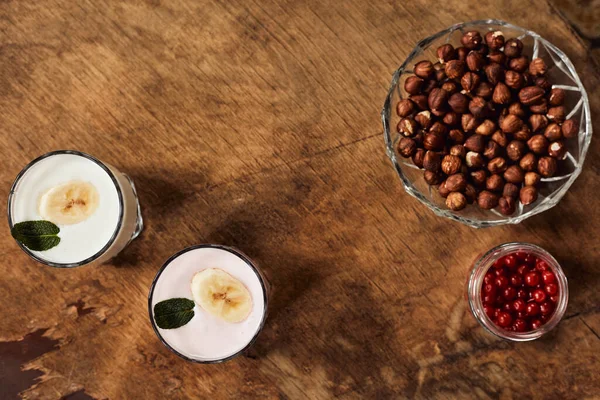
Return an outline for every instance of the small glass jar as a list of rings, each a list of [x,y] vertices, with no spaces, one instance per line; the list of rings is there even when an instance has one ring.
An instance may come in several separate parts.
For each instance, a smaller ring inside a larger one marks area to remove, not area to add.
[[[566,311],[568,300],[568,285],[566,276],[556,259],[545,250],[534,244],[513,242],[500,245],[493,248],[476,260],[468,281],[468,300],[471,311],[476,320],[489,332],[496,336],[509,341],[529,341],[537,339],[554,328],[560,322]],[[525,332],[509,331],[497,325],[486,315],[481,297],[481,292],[484,278],[487,272],[497,260],[505,256],[521,251],[529,253],[546,262],[556,278],[556,282],[559,290],[554,312],[546,322],[537,329]]]

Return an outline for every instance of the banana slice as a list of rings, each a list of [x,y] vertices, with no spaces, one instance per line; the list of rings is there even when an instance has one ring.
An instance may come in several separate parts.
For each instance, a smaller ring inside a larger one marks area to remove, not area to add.
[[[99,195],[97,189],[91,183],[82,181],[70,181],[50,189],[41,196],[39,203],[39,212],[43,219],[48,220],[57,224],[69,225],[79,223],[90,217],[96,210],[99,204]]]
[[[234,323],[240,322],[247,318],[252,308],[252,298],[250,293],[243,283],[236,279],[226,272],[220,269],[208,268],[195,274],[192,280],[191,287],[193,297],[195,302],[206,311],[210,314],[227,322]]]

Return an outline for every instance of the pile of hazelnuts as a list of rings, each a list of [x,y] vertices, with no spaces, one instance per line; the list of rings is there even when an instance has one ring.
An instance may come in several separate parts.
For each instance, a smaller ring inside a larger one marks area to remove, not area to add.
[[[565,90],[553,87],[547,76],[548,67],[540,57],[530,60],[523,52],[523,43],[517,38],[505,39],[501,31],[489,31],[483,38],[478,31],[467,31],[461,38],[461,48],[445,44],[436,49],[439,62],[421,61],[414,66],[413,74],[404,81],[404,89],[410,96],[399,101],[396,110],[401,119],[396,127],[400,135],[397,150],[401,156],[412,159],[413,163],[424,170],[424,179],[430,185],[436,185],[448,208],[456,212],[475,202],[484,210],[496,209],[507,217],[516,211],[517,201],[527,206],[537,201],[539,180],[554,176],[567,151],[564,140],[577,137],[579,130],[578,120],[566,119]]]

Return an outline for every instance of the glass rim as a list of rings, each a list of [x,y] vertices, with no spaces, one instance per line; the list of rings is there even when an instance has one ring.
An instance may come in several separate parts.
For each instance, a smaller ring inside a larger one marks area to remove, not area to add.
[[[557,205],[581,173],[593,132],[590,107],[588,95],[574,66],[568,56],[556,46],[535,32],[499,19],[486,19],[457,23],[430,36],[417,42],[413,49],[400,66],[392,75],[392,79],[380,115],[382,121],[386,153],[398,175],[405,191],[436,214],[441,217],[459,222],[474,228],[481,228],[506,225],[507,224],[518,224],[531,217],[548,210]],[[412,182],[405,176],[394,152],[394,142],[390,125],[392,109],[391,101],[402,74],[406,69],[411,61],[418,55],[420,51],[427,47],[435,40],[459,30],[472,26],[484,26],[497,25],[520,31],[522,36],[530,36],[540,41],[559,55],[562,61],[570,72],[581,94],[582,102],[582,108],[585,112],[581,119],[585,121],[585,130],[579,136],[587,136],[587,140],[583,140],[580,150],[580,158],[579,165],[559,190],[555,198],[555,202],[540,203],[529,211],[515,217],[504,217],[497,215],[501,219],[483,220],[461,215],[432,203],[426,196],[413,186]]]
[[[8,223],[11,230],[14,226],[12,216],[12,203],[16,188],[20,181],[27,171],[40,161],[53,156],[65,154],[79,156],[87,159],[93,162],[100,167],[106,172],[113,183],[117,192],[119,203],[119,216],[117,225],[109,241],[95,254],[81,261],[73,263],[59,263],[46,260],[36,255],[29,249],[21,243],[15,240],[19,246],[29,257],[38,262],[51,267],[58,268],[73,268],[83,266],[91,263],[103,255],[112,245],[116,240],[123,224],[124,210],[124,203],[122,190],[118,181],[112,171],[103,162],[91,155],[86,153],[74,150],[56,150],[44,154],[36,158],[27,164],[19,173],[16,177],[10,189],[8,198],[7,211]]]
[[[216,364],[228,361],[238,356],[251,347],[255,342],[262,331],[266,322],[268,307],[268,288],[265,279],[260,270],[251,259],[239,250],[235,248],[223,245],[213,244],[199,244],[187,247],[177,252],[168,258],[157,272],[151,284],[148,297],[148,311],[152,327],[160,342],[172,352],[181,358],[187,361],[200,364]],[[238,257],[248,265],[256,275],[260,283],[262,289],[264,305],[264,311],[259,325],[256,332],[248,343],[238,351],[226,357],[213,360],[201,360],[192,358],[181,353],[172,347],[161,335],[154,319],[152,304],[153,296],[155,287],[161,275],[171,262],[180,256],[188,252],[203,248],[212,248],[226,251]]]
[[[524,342],[538,339],[552,330],[560,323],[566,312],[569,296],[568,281],[560,264],[548,251],[534,244],[523,242],[508,242],[494,247],[479,257],[475,262],[469,276],[467,291],[467,299],[471,313],[480,325],[489,333],[504,340],[516,342]],[[529,250],[539,254],[548,262],[551,269],[555,274],[561,292],[553,313],[547,322],[535,330],[524,332],[512,332],[497,326],[483,311],[483,304],[481,300],[480,293],[483,278],[494,262],[501,257],[502,251],[517,251],[519,250]],[[486,266],[485,271],[479,271]]]

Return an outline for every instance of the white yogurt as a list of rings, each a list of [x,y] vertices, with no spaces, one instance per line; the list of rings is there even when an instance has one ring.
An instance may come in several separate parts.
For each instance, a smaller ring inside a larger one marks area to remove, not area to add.
[[[253,268],[237,255],[227,250],[209,247],[201,247],[183,253],[169,263],[158,275],[150,296],[151,318],[154,319],[153,310],[157,303],[171,298],[182,297],[192,300],[191,283],[193,276],[198,272],[208,268],[218,268],[224,270],[244,284],[252,296],[253,306],[248,318],[238,323],[229,323],[209,314],[196,304],[194,308],[195,316],[185,325],[175,329],[163,329],[156,327],[158,333],[166,343],[176,351],[188,358],[199,361],[214,361],[221,360],[235,354],[248,345],[260,330],[265,314],[265,294],[259,277]]]
[[[59,225],[61,242],[57,246],[46,251],[41,252],[31,251],[38,257],[49,262],[64,264],[81,262],[97,254],[109,241],[118,227],[120,207],[117,189],[109,174],[95,162],[85,157],[72,154],[58,154],[47,157],[36,163],[27,170],[18,182],[15,188],[11,203],[12,220],[13,224],[24,221],[42,219],[39,210],[39,204],[41,196],[52,188],[71,181],[82,181],[91,183],[99,193],[99,204],[95,212],[89,217],[80,223],[69,225]]]

